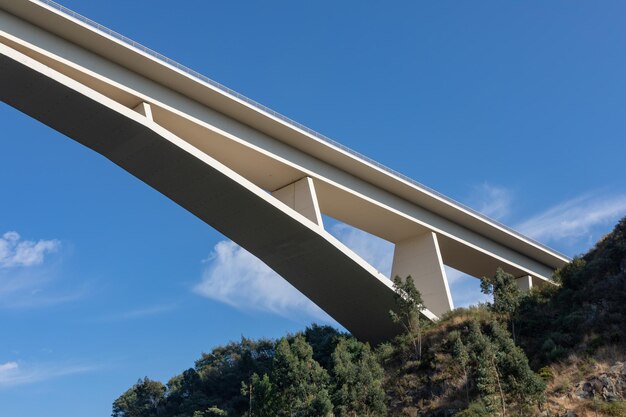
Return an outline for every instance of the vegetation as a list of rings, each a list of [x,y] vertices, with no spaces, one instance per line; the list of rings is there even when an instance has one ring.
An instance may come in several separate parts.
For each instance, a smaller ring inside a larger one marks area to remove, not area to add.
[[[218,347],[203,355],[193,367],[172,378],[166,385],[146,378],[140,380],[113,403],[113,417],[304,416],[400,416],[519,417],[540,415],[562,417],[568,409],[578,416],[626,416],[626,364],[626,325],[626,223],[626,218],[588,253],[577,258],[554,275],[560,286],[548,286],[523,293],[518,290],[514,277],[499,269],[494,276],[481,279],[481,290],[494,298],[491,303],[453,311],[434,324],[422,319],[423,302],[411,279],[395,278],[396,306],[389,316],[406,330],[394,340],[373,348],[328,326],[311,326],[303,332],[276,340],[243,340]]]
[[[412,344],[416,359],[421,359],[422,349],[422,323],[421,312],[425,309],[420,292],[416,288],[413,280],[409,275],[405,280],[397,276],[393,279],[395,294],[395,298],[397,309],[390,311],[390,316],[393,322],[401,325],[405,329],[404,340],[408,340]]]
[[[613,232],[603,238],[585,255],[577,257],[563,268],[555,273],[554,278],[562,286],[546,288],[533,292],[521,302],[518,314],[524,318],[523,325],[518,331],[521,345],[532,359],[531,364],[537,368],[566,358],[573,353],[591,356],[603,346],[622,345],[626,342],[626,327],[623,322],[626,317],[626,217],[618,223]]]

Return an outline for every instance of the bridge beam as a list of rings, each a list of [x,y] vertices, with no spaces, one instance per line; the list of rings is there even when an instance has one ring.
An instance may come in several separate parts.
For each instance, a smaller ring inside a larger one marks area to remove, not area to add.
[[[424,304],[429,310],[439,317],[454,308],[436,234],[432,232],[427,232],[396,243],[395,245],[392,269],[392,277],[398,276],[402,278],[411,277],[414,281],[416,287],[421,293]]]
[[[274,191],[272,195],[286,205],[317,225],[323,228],[323,223],[314,184],[312,178],[305,177],[299,180]]]

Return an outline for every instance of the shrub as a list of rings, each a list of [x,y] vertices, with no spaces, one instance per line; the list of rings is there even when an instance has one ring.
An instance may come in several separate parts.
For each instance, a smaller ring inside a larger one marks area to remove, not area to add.
[[[492,414],[487,408],[485,404],[481,401],[476,401],[469,404],[467,408],[461,411],[454,415],[454,417],[488,417],[492,415]]]
[[[626,417],[626,402],[622,401],[606,402],[597,400],[593,402],[594,411],[598,411],[602,414],[612,417]]]
[[[540,369],[539,368],[538,374],[541,379],[545,382],[551,382],[554,378],[554,373],[551,367],[544,367]]]

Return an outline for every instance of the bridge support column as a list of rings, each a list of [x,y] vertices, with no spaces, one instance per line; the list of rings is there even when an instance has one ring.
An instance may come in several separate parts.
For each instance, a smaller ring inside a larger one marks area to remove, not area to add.
[[[528,291],[533,288],[533,283],[532,276],[528,275],[526,275],[516,279],[516,282],[519,289],[523,291]]]
[[[439,317],[454,308],[436,234],[432,232],[428,232],[396,243],[394,253],[392,271],[392,277],[398,276],[404,279],[410,275],[414,281],[416,288],[420,291],[425,307]]]
[[[282,202],[319,226],[323,227],[322,219],[314,184],[312,178],[305,177],[297,181],[279,189],[274,191],[272,195]]]

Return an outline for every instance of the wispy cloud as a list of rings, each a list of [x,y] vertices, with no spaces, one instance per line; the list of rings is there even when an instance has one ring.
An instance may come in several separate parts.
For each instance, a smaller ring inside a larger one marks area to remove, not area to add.
[[[205,297],[222,302],[244,311],[262,311],[272,313],[289,318],[306,316],[324,322],[335,323],[330,317],[289,283],[257,258],[233,242],[229,241],[221,241],[216,244],[211,254],[206,261],[207,266],[203,273],[201,282],[194,287],[195,292]]]
[[[522,222],[516,226],[517,230],[535,239],[548,243],[560,242],[570,244],[574,242],[587,241],[598,238],[592,234],[597,226],[610,226],[626,214],[626,195],[617,195],[606,193],[591,193],[566,201],[551,208]]]
[[[10,361],[0,365],[0,388],[7,388],[15,386],[35,383],[65,376],[95,371],[98,367],[91,365],[64,363],[54,363],[32,364]]]
[[[27,267],[40,265],[44,262],[44,258],[47,253],[51,253],[57,251],[60,246],[60,241],[56,240],[41,240],[35,241],[22,239],[20,235],[14,231],[10,231],[3,234],[0,238],[0,268],[21,267]]]
[[[174,310],[177,308],[177,304],[163,304],[165,305],[160,305],[138,308],[116,313],[107,314],[93,320],[96,322],[118,322],[123,321],[138,320],[158,316]]]
[[[84,298],[90,291],[87,285],[82,287],[69,290],[58,290],[46,288],[38,289],[29,292],[21,290],[13,293],[9,296],[0,296],[0,308],[17,310],[22,309],[30,309],[43,308],[72,302]]]
[[[329,316],[280,276],[250,253],[231,241],[222,241],[216,244],[211,254],[206,261],[207,265],[203,273],[201,282],[194,287],[194,291],[202,296],[222,302],[241,310],[265,311],[286,317],[307,317],[321,322],[336,323]],[[393,244],[345,224],[336,223],[330,227],[330,232],[342,242],[384,274],[390,275],[393,252]]]
[[[508,216],[511,210],[512,194],[510,190],[485,182],[472,188],[472,192],[468,200],[468,204],[476,210],[485,215],[496,220],[500,220]]]
[[[23,239],[16,231],[9,231],[0,236],[0,308],[20,309],[45,307],[75,300],[84,296],[87,292],[86,284],[81,284],[80,288],[65,289],[60,287],[58,279],[62,245],[58,239],[44,240],[31,240]]]

